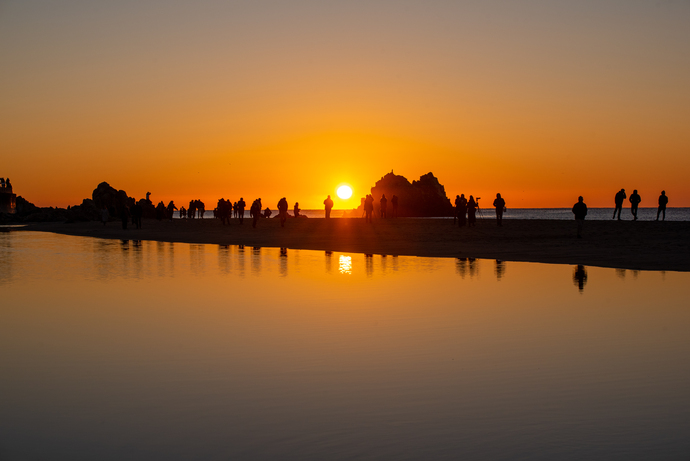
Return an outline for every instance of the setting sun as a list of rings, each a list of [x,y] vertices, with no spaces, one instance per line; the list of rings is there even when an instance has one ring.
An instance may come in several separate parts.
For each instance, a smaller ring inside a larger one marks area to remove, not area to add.
[[[350,198],[351,197],[353,193],[352,188],[346,185],[342,185],[344,186],[340,186],[337,190],[337,196],[340,198],[345,200]]]

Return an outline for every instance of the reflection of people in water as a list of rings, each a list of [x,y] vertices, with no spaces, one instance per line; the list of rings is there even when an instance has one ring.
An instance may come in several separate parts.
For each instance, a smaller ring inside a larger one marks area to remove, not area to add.
[[[587,273],[583,265],[577,265],[573,273],[573,281],[576,286],[578,286],[579,291],[582,292],[587,281]]]
[[[284,197],[279,200],[279,201],[277,205],[281,226],[282,227],[284,227],[287,217],[288,203],[285,197]]]
[[[505,210],[506,212],[505,202],[500,193],[496,193],[496,199],[494,200],[493,205],[494,206],[496,210],[497,224],[498,226],[502,226],[502,217]]]
[[[629,200],[631,204],[631,212],[635,221],[637,220],[638,208],[640,201],[641,203],[641,198],[636,189],[635,189],[631,195],[629,199]]]
[[[621,189],[618,193],[617,192],[614,199],[615,203],[615,207],[613,215],[613,219],[616,219],[616,215],[618,220],[621,220],[620,215],[622,210],[623,202],[624,200],[627,196],[625,192],[625,189]]]
[[[668,202],[668,198],[666,195],[665,191],[662,191],[660,196],[659,197],[658,202],[657,221],[659,220],[660,213],[663,213],[663,217],[662,220],[665,220],[665,215],[666,207]]]
[[[498,282],[499,280],[500,282],[505,273],[505,262],[504,262],[500,260],[495,260],[495,274]]]
[[[330,218],[331,210],[333,207],[333,200],[332,200],[330,195],[329,194],[325,200],[324,199],[325,213],[325,217],[326,219]]]
[[[475,226],[476,220],[476,212],[478,207],[478,203],[477,203],[472,195],[470,195],[470,198],[467,204],[468,220],[468,225],[471,227]]]
[[[582,238],[581,234],[583,228],[584,220],[587,214],[587,207],[583,200],[583,196],[578,196],[578,202],[573,206],[572,211],[574,215],[577,225],[577,238]]]

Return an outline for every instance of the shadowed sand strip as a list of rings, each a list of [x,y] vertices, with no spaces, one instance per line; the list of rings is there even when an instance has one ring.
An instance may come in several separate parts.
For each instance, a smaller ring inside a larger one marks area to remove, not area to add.
[[[251,220],[245,219],[243,226],[236,219],[224,227],[218,219],[165,221],[145,220],[141,230],[132,229],[122,230],[119,222],[114,221],[104,226],[99,222],[77,223],[48,223],[32,224],[23,229],[73,235],[115,239],[135,239],[174,242],[224,244],[301,249],[324,250],[359,253],[437,257],[468,257],[517,261],[587,265],[628,269],[690,271],[690,222],[674,222],[586,221],[582,240],[576,238],[576,225],[574,221],[539,220],[505,220],[503,227],[497,227],[494,220],[480,220],[474,228],[452,226],[454,221],[446,219],[419,219],[415,218],[375,220],[373,224],[366,224],[363,219],[289,219],[285,228],[281,228],[278,219],[261,219],[256,229],[251,228]]]

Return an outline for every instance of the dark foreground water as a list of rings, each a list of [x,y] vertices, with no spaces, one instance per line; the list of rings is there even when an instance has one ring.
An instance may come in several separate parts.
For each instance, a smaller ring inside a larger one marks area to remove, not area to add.
[[[66,459],[70,460],[403,459],[621,459],[690,459],[690,309],[687,294],[690,273],[621,271],[573,266],[350,254],[96,239],[27,232],[0,233],[0,460]]]

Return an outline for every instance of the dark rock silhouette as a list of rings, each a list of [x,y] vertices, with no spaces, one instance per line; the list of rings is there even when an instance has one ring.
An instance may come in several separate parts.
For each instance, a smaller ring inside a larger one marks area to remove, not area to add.
[[[379,201],[384,194],[388,197],[397,196],[396,216],[405,217],[439,217],[452,216],[454,211],[451,203],[446,195],[445,188],[431,172],[424,175],[411,183],[403,176],[395,174],[391,171],[382,177],[371,189],[371,193],[374,198],[378,208]],[[363,215],[363,204],[354,211],[352,216],[359,217]],[[375,215],[380,214],[380,210],[376,210]]]
[[[106,182],[101,182],[92,193],[92,200],[98,210],[105,206],[108,210],[111,216],[116,217],[120,217],[123,212],[125,207],[129,205],[128,200],[129,198],[124,190],[117,190],[112,187]]]

